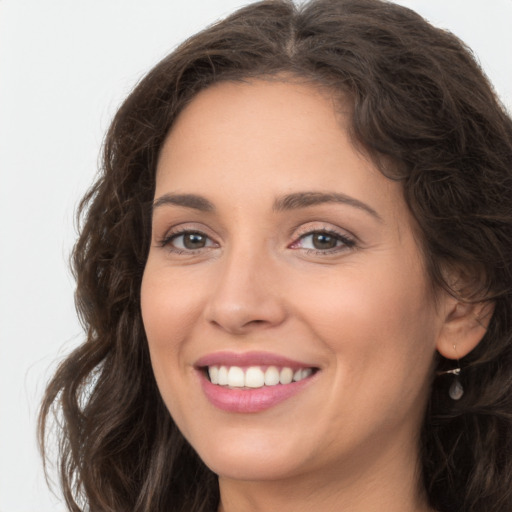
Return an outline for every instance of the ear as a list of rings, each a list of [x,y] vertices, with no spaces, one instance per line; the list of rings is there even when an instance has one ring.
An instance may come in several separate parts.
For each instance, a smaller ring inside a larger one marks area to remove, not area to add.
[[[446,297],[444,320],[436,345],[438,352],[447,359],[459,359],[465,356],[475,348],[484,336],[486,332],[494,310],[494,302],[465,303],[453,297]]]

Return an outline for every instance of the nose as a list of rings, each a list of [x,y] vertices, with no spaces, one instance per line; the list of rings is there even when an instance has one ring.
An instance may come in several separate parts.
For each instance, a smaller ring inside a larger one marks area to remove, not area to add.
[[[219,266],[214,288],[210,296],[205,311],[207,321],[214,326],[231,334],[242,335],[247,334],[256,330],[279,326],[286,319],[286,310],[279,285],[278,270],[270,258],[248,252],[244,254],[238,252],[230,255]]]

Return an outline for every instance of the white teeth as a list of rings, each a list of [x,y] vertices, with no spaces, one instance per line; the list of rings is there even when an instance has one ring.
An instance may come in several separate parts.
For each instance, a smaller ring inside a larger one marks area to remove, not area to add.
[[[280,381],[280,373],[276,366],[271,366],[267,368],[267,369],[264,376],[264,381],[265,385],[270,386],[277,385]]]
[[[304,369],[300,369],[295,372],[293,376],[293,381],[299,381],[308,377],[312,374],[313,370],[310,368],[306,368]]]
[[[301,371],[301,380],[306,378],[313,374],[313,370],[310,368],[306,368]]]
[[[226,367],[222,365],[219,369],[218,378],[218,384],[221,385],[228,385],[228,371]]]
[[[293,370],[290,368],[285,367],[281,370],[280,375],[280,383],[283,384],[289,384],[292,382],[293,378]]]
[[[258,367],[249,367],[245,374],[245,386],[252,388],[258,388],[262,387],[265,383],[265,375],[262,370]]]
[[[208,372],[210,380],[213,384],[218,384],[219,382],[219,368],[215,366],[212,366],[208,368]]]
[[[279,368],[275,366],[269,366],[264,372],[260,366],[252,366],[245,369],[235,366],[210,366],[208,369],[208,374],[211,382],[217,385],[238,388],[248,387],[249,388],[260,388],[264,386],[274,386],[279,384],[284,385],[299,381],[308,377],[313,373],[313,368],[305,368],[294,371],[288,367]]]
[[[229,368],[227,379],[228,377],[228,386],[233,387],[244,387],[245,383],[244,372],[242,368],[234,366]]]

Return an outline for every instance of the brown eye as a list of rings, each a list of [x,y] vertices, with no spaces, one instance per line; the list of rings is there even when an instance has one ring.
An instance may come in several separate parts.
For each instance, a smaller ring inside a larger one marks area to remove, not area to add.
[[[332,249],[336,247],[339,241],[337,238],[332,235],[325,233],[315,233],[311,235],[312,237],[312,244],[315,249],[320,250],[325,250]]]
[[[314,251],[319,254],[331,254],[337,252],[346,250],[355,247],[356,243],[355,240],[343,234],[321,230],[316,231],[312,231],[300,237],[292,246],[292,248],[299,249],[303,249],[307,251]]]
[[[207,237],[200,233],[187,233],[182,235],[183,239],[183,246],[187,249],[199,249],[205,247],[207,242]]]
[[[216,247],[216,244],[205,234],[201,232],[191,231],[184,231],[184,232],[172,234],[162,241],[162,246],[166,246],[173,251],[182,252],[198,250]]]

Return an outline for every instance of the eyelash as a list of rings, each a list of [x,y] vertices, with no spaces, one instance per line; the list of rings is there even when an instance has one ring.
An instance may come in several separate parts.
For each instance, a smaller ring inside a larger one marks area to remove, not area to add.
[[[181,249],[173,246],[172,242],[178,238],[187,235],[198,235],[204,237],[206,239],[211,241],[211,239],[208,235],[201,231],[194,229],[184,228],[182,229],[178,229],[167,234],[160,240],[158,241],[158,245],[166,248],[171,252],[179,255],[180,254],[192,255],[204,249],[208,249],[210,247],[203,247],[196,249]]]
[[[311,229],[299,235],[298,239],[289,246],[293,248],[308,237],[315,235],[326,235],[333,238],[338,242],[342,242],[338,245],[332,248],[326,249],[319,249],[303,248],[307,254],[318,255],[325,255],[334,254],[354,248],[356,245],[356,240],[335,230],[326,228],[322,228],[318,229]]]
[[[300,242],[313,235],[326,235],[334,238],[337,242],[341,242],[341,244],[332,248],[324,249],[320,249],[302,248],[307,254],[324,255],[333,254],[356,247],[356,240],[346,235],[331,229],[322,228],[320,229],[313,229],[300,234],[294,242],[287,247],[297,249]],[[173,231],[165,235],[162,239],[158,241],[158,246],[167,248],[172,253],[180,255],[180,254],[193,255],[205,249],[211,248],[213,246],[207,246],[196,249],[181,249],[172,245],[173,241],[185,235],[198,235],[204,237],[211,242],[212,240],[207,234],[199,230],[185,228]]]

